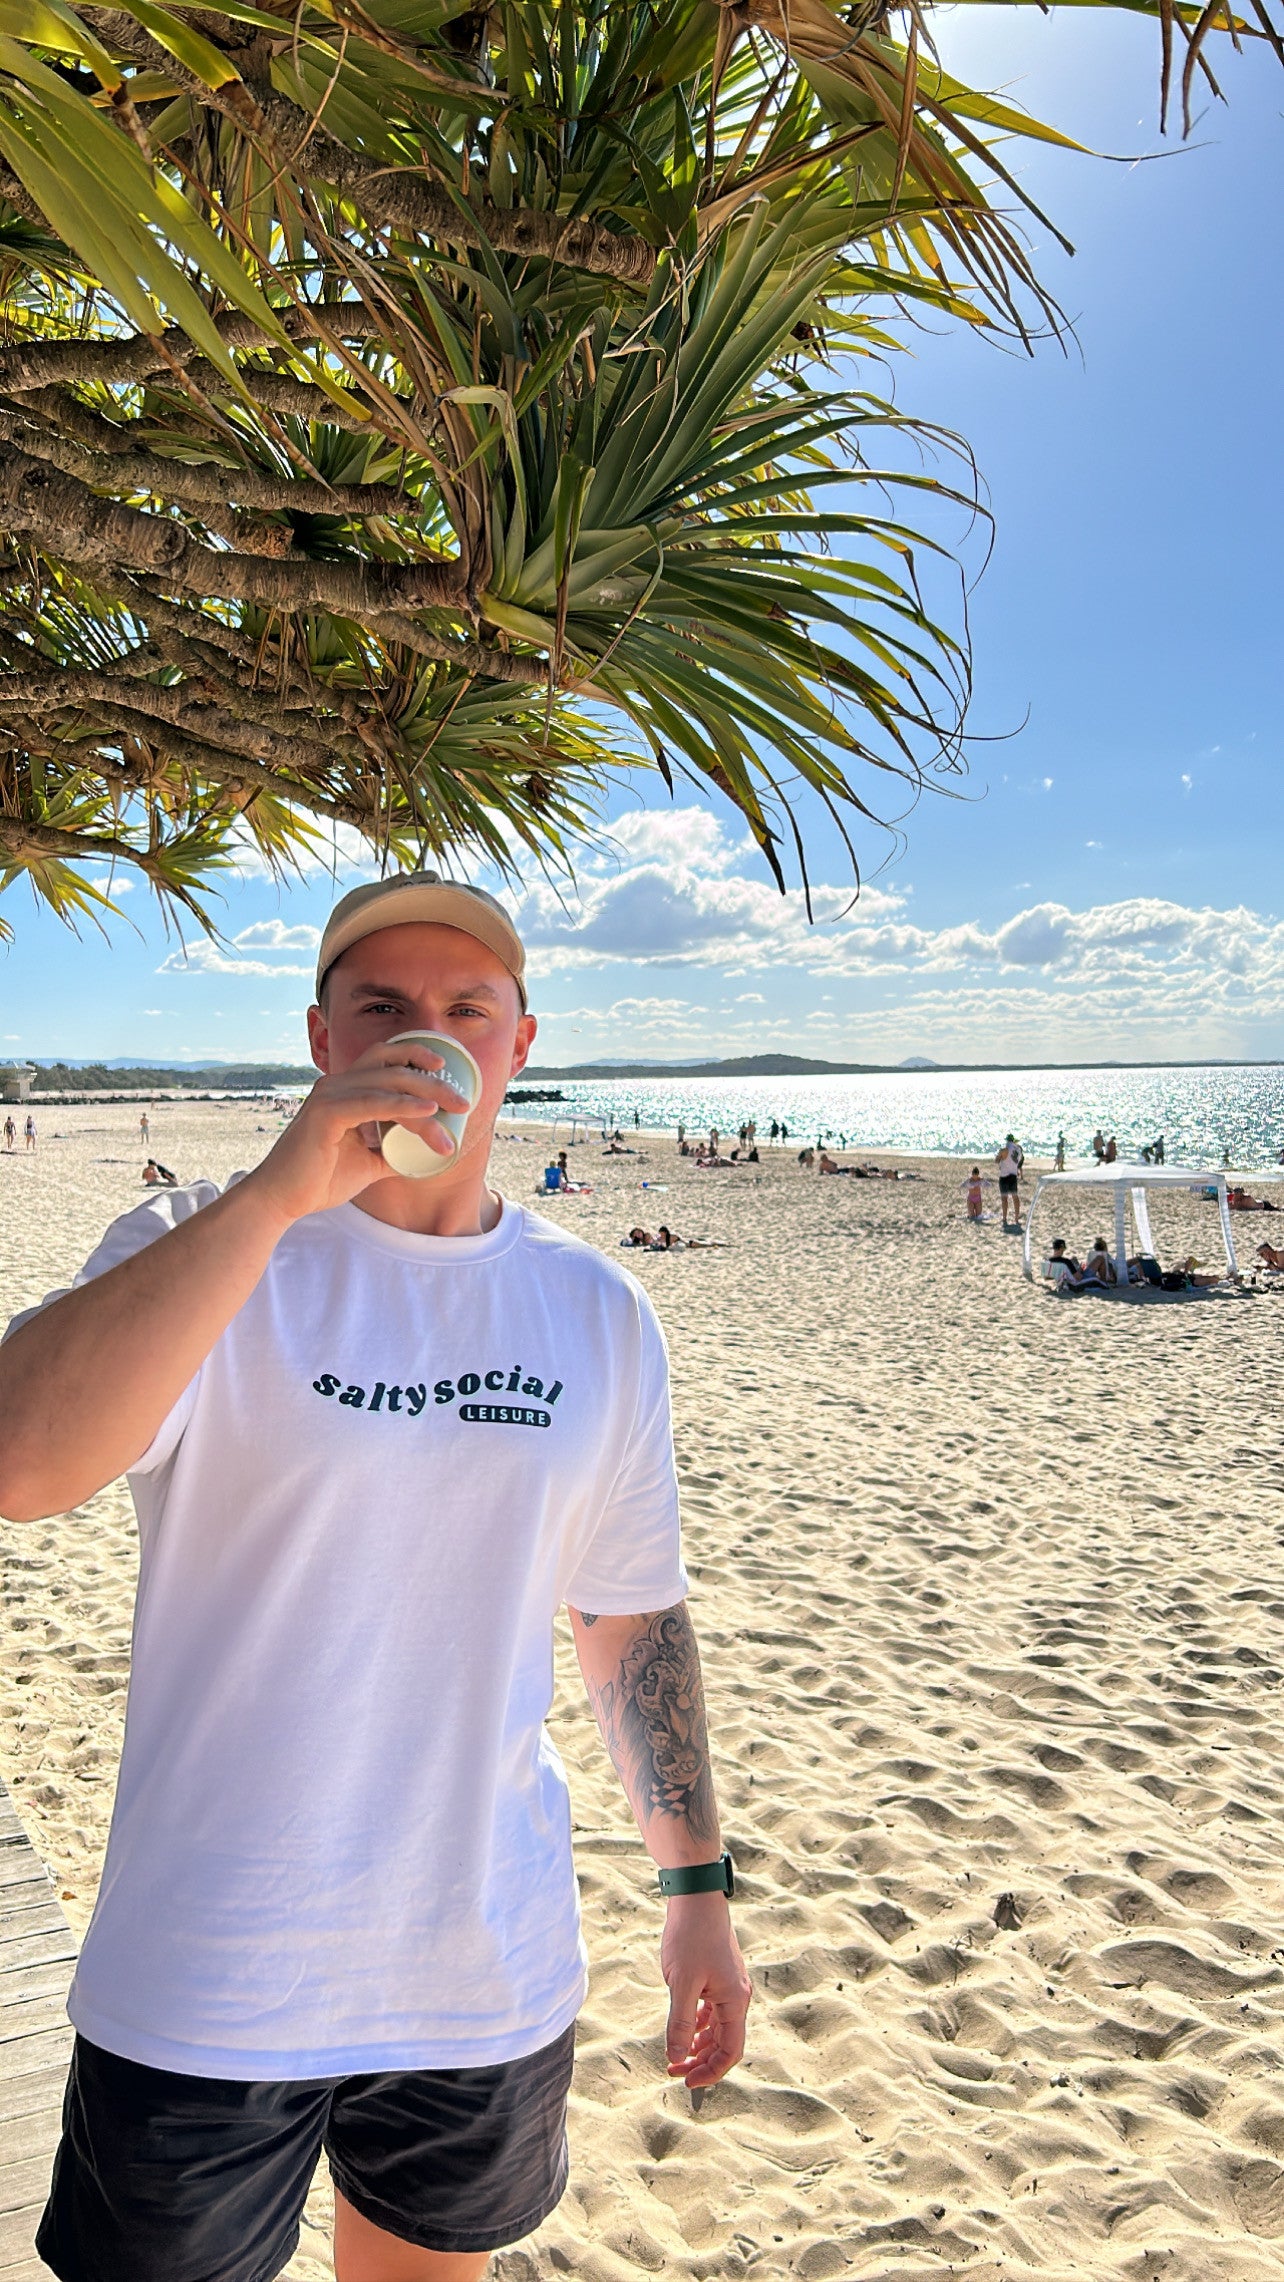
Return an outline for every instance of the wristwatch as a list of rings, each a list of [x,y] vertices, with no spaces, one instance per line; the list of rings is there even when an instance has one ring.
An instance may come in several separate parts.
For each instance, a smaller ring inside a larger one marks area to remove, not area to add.
[[[662,1868],[657,1872],[661,1894],[666,1897],[718,1891],[730,1898],[735,1890],[733,1859],[729,1851],[724,1851],[716,1861],[677,1868]]]

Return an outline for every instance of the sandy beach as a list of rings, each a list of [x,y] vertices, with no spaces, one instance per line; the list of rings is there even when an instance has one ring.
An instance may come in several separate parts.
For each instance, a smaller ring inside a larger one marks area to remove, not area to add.
[[[1016,1241],[963,1220],[963,1164],[921,1161],[914,1181],[818,1180],[782,1151],[747,1171],[700,1173],[645,1135],[640,1158],[573,1152],[593,1195],[548,1200],[549,1215],[610,1251],[633,1220],[726,1240],[727,1250],[631,1257],[671,1340],[687,1539],[727,1834],[741,1870],[737,1920],[756,1986],[747,2064],[699,2105],[664,2080],[654,1884],[562,1639],[553,1734],[570,1770],[593,1983],[580,2028],[570,2192],[541,2232],[494,2262],[501,2282],[636,2282],[637,2273],[927,2279],[1278,2282],[1284,2262],[1284,1702],[1280,1296],[1252,1293],[1154,1307],[1058,1301],[1021,1281]],[[120,1483],[65,1519],[0,1530],[4,1556],[0,1768],[78,1932],[88,1920],[105,1839],[124,1702],[135,1557],[131,1506]],[[0,1311],[5,1317],[70,1277],[112,1216],[142,1196],[136,1109],[38,1109],[39,1153],[0,1158]],[[149,1149],[186,1179],[254,1163],[278,1122],[243,1104],[155,1109]],[[1215,1209],[1181,1193],[1151,1203],[1160,1252],[1219,1258]],[[530,1204],[545,1141],[503,1136],[494,1151],[497,1185]],[[327,2276],[325,2188],[317,2185],[290,2282]],[[1043,1223],[1081,1252],[1097,1231],[1088,1206]],[[1279,1223],[1243,1219],[1244,1253]]]

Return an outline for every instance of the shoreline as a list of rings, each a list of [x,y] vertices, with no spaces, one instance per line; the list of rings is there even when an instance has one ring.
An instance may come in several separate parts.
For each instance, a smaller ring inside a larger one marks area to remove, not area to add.
[[[837,1160],[887,1158],[899,1165],[970,1165],[980,1163],[983,1178],[996,1177],[994,1152],[909,1149],[891,1145],[851,1141],[844,1149],[832,1140],[823,1144]],[[735,1171],[761,1171],[769,1165],[795,1167],[799,1149],[818,1145],[792,1135],[786,1144],[759,1141],[760,1164],[756,1167],[744,1162],[727,1168]],[[1190,1165],[1169,1156],[1162,1170],[1189,1172],[1192,1186],[1219,1171],[1225,1171],[1229,1180],[1240,1174],[1260,1181],[1276,1172],[1284,1180],[1284,1167],[1215,1167]],[[632,1141],[667,1146],[674,1162],[699,1170],[692,1160],[678,1157],[675,1128],[636,1127],[622,1128],[626,1150]],[[551,1123],[503,1111],[495,1124],[497,1137],[506,1126],[530,1127],[529,1139],[536,1140],[551,1130]],[[1032,1180],[1054,1171],[1054,1157],[1035,1156],[1027,1151],[1023,1171]],[[1067,1150],[1065,1171],[1091,1170],[1097,1161],[1090,1156],[1076,1156]],[[567,1147],[596,1146],[604,1156],[597,1133],[589,1133]],[[1118,1163],[1129,1167],[1133,1161],[1120,1157]]]

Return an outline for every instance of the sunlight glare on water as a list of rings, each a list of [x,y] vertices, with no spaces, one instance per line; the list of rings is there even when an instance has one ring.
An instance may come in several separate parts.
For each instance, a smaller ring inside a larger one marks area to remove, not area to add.
[[[792,1143],[844,1136],[848,1147],[921,1155],[991,1156],[1011,1129],[1033,1159],[1053,1156],[1059,1131],[1065,1130],[1068,1162],[1090,1159],[1093,1131],[1116,1136],[1120,1157],[1130,1158],[1163,1133],[1169,1163],[1218,1166],[1227,1150],[1232,1164],[1242,1169],[1272,1167],[1284,1145],[1284,1066],[1269,1065],[946,1073],[931,1071],[833,1077],[737,1078],[674,1077],[560,1082],[563,1104],[532,1105],[530,1116],[549,1122],[573,1112],[628,1129],[637,1110],[643,1128],[673,1131],[680,1119],[695,1138],[715,1123],[726,1138],[752,1117],[764,1142],[773,1117],[785,1120]]]

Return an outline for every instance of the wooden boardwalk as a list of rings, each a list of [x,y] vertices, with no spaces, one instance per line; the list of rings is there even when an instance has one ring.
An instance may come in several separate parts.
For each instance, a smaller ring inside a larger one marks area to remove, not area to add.
[[[49,2282],[49,2271],[37,2258],[32,2242],[46,2193],[59,2127],[61,2102],[71,2035],[63,2007],[76,1953],[75,1942],[41,1864],[0,1782],[0,2282]]]

